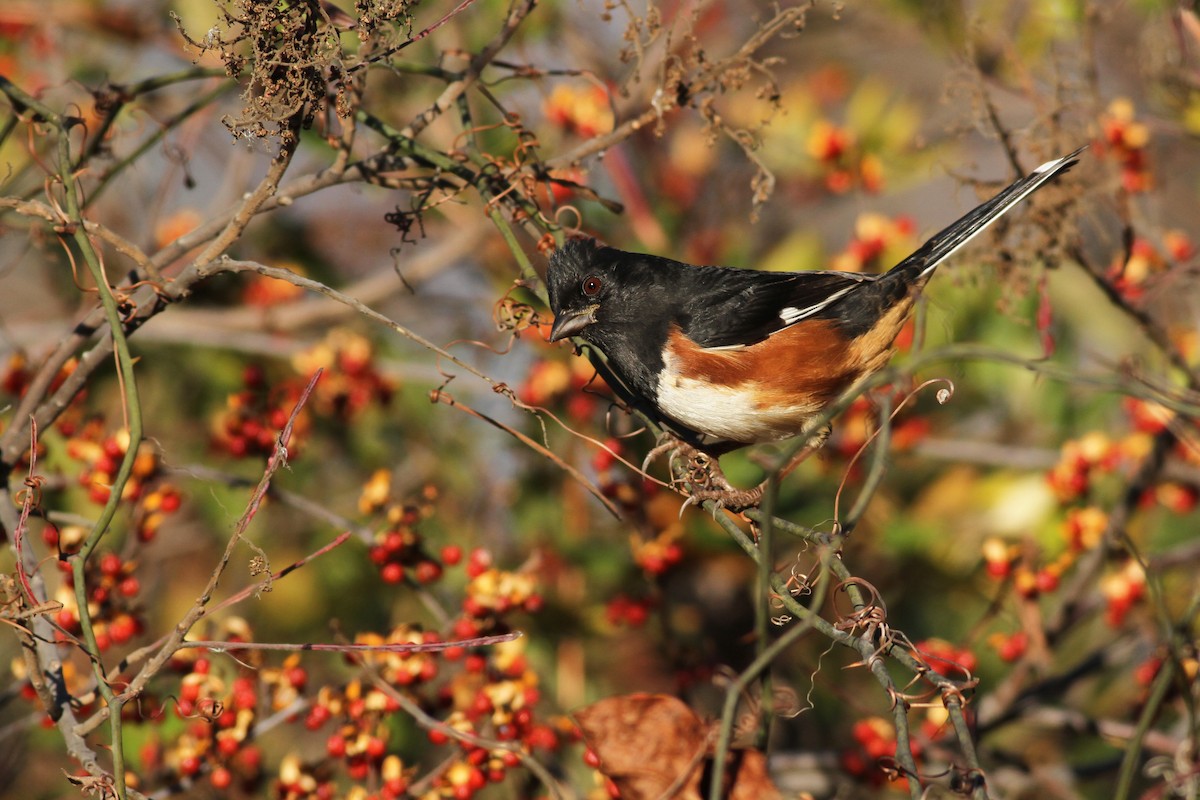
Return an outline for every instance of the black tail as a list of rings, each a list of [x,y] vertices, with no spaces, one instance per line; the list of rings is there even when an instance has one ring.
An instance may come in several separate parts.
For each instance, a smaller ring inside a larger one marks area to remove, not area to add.
[[[917,250],[894,267],[890,272],[915,272],[909,280],[915,281],[927,277],[937,266],[1023,199],[1078,162],[1078,157],[1086,145],[1069,154],[1041,165],[1028,175],[1016,181],[994,197],[980,205],[931,238]]]

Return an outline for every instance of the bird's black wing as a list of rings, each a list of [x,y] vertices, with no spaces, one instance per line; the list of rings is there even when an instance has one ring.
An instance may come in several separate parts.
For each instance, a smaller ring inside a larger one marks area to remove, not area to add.
[[[687,316],[681,321],[682,332],[702,347],[717,348],[749,345],[762,340],[774,333],[821,312],[854,288],[877,279],[875,275],[826,271],[779,273],[716,267],[701,267],[694,270],[694,279],[687,283],[696,290],[682,302]]]

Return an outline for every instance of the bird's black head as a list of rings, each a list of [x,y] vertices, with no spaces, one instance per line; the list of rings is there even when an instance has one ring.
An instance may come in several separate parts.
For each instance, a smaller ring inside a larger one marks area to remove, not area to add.
[[[627,252],[603,246],[590,239],[571,239],[551,256],[547,275],[548,299],[555,317],[551,331],[551,342],[576,335],[600,349],[606,356],[609,369],[620,382],[643,397],[652,397],[663,362],[663,349],[667,341],[669,326],[683,323],[680,288],[692,267],[663,258]]]
[[[620,292],[619,257],[623,255],[620,251],[601,246],[593,239],[576,238],[569,240],[551,256],[547,276],[549,302],[555,317],[549,340],[554,341],[570,336],[579,335],[590,339],[588,328],[604,319],[612,309],[606,308],[606,301],[610,301]]]

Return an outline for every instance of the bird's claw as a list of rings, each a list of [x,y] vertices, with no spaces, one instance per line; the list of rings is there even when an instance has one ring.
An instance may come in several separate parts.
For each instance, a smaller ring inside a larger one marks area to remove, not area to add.
[[[643,464],[643,471],[658,457],[665,452],[669,452],[670,470],[673,486],[688,496],[680,510],[680,516],[690,506],[697,506],[710,500],[714,505],[714,513],[723,509],[741,511],[757,505],[763,496],[763,486],[748,490],[739,489],[728,482],[716,458],[684,442],[669,440],[654,447],[647,456]],[[674,468],[675,460],[685,456],[687,460],[679,476]]]

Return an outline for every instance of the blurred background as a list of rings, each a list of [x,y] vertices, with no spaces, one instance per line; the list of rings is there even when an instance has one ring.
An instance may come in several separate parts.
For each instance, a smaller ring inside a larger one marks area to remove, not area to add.
[[[1081,163],[941,269],[905,335],[888,386],[851,404],[824,450],[783,481],[772,509],[780,519],[826,532],[864,490],[871,500],[841,555],[849,571],[873,590],[895,645],[969,687],[968,721],[992,797],[1194,797],[1200,780],[1195,693],[1197,584],[1196,271],[1200,26],[1192,4],[1163,2],[889,2],[769,7],[737,2],[333,2],[329,3],[6,1],[0,9],[0,367],[0,450],[8,481],[4,572],[13,573],[32,412],[40,412],[38,509],[20,526],[81,720],[97,712],[87,649],[119,688],[146,662],[121,660],[171,630],[197,601],[306,382],[321,367],[267,501],[220,582],[218,602],[261,579],[247,563],[259,555],[276,571],[351,533],[350,540],[275,581],[270,591],[208,615],[191,638],[266,642],[423,641],[522,631],[523,639],[499,647],[377,658],[366,670],[344,654],[222,654],[185,648],[148,675],[141,699],[126,705],[122,744],[131,785],[153,796],[609,796],[566,715],[598,699],[641,691],[678,695],[703,716],[719,716],[727,686],[788,624],[751,556],[705,512],[637,471],[654,438],[610,399],[588,360],[545,340],[549,316],[537,278],[555,236],[578,230],[618,247],[698,263],[778,270],[881,271],[1023,172],[1086,144]],[[811,631],[776,657],[747,709],[764,713],[748,743],[767,752],[776,782],[789,796],[868,797],[916,788],[887,770],[898,737],[892,699],[854,653]],[[0,785],[10,797],[61,796],[79,760],[39,705],[17,634],[0,639]],[[128,443],[129,392],[107,354],[88,355],[106,327],[76,223],[81,220],[129,331],[145,438],[113,523],[87,564],[85,615],[97,623],[94,643],[80,632],[80,597],[55,559],[76,551],[101,513]],[[908,731],[924,783],[945,787],[973,773],[939,699],[913,692]],[[824,550],[778,531],[762,557],[776,575],[819,575]],[[722,460],[735,484],[756,484],[781,448],[759,447]],[[522,747],[546,767],[542,776],[491,746],[448,744],[440,725]],[[246,202],[292,144],[295,152],[264,206]],[[323,294],[326,286],[403,325],[411,337]],[[828,584],[821,614],[844,623],[847,599]],[[426,714],[383,701],[374,673]],[[886,432],[872,442],[880,411],[904,402]],[[107,726],[90,734],[108,764]],[[900,688],[913,674],[888,661]],[[54,394],[74,374],[81,391]]]

